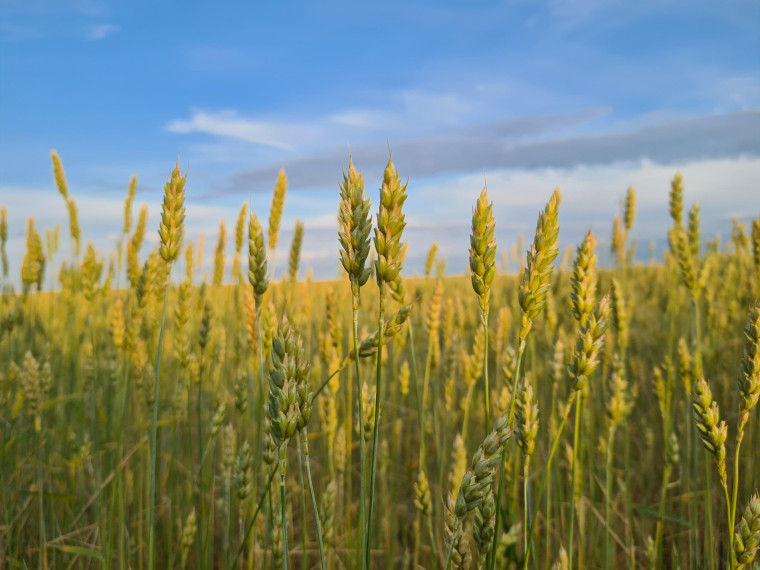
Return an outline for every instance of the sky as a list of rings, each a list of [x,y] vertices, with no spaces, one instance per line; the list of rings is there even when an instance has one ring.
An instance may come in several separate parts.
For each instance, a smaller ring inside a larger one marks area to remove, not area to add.
[[[409,182],[405,208],[409,246],[406,274],[421,273],[428,248],[435,240],[451,274],[466,270],[472,207],[485,184],[494,207],[498,248],[512,254],[520,232],[530,241],[538,214],[556,186],[562,190],[560,242],[565,247],[576,245],[589,227],[599,236],[600,259],[608,262],[611,225],[630,185],[638,192],[638,213],[632,235],[644,260],[651,240],[662,246],[669,223],[667,201],[670,180],[678,169],[683,173],[687,204],[700,203],[705,236],[730,234],[732,217],[745,223],[760,215],[760,9],[756,0],[713,1],[523,0],[500,2],[143,2],[0,0],[0,205],[8,206],[11,273],[19,274],[28,216],[34,216],[39,230],[67,223],[66,210],[53,182],[49,152],[55,148],[63,160],[71,192],[79,206],[83,236],[104,253],[114,248],[123,227],[123,203],[131,174],[140,177],[134,212],[143,201],[151,208],[144,256],[156,244],[163,185],[177,160],[187,174],[187,239],[206,238],[205,268],[210,268],[221,218],[231,230],[244,202],[266,220],[277,173],[285,167],[289,182],[279,248],[280,260],[286,255],[296,218],[305,222],[301,277],[310,266],[318,279],[338,274],[337,232],[338,180],[350,157],[363,175],[374,212],[389,147],[400,176]]]

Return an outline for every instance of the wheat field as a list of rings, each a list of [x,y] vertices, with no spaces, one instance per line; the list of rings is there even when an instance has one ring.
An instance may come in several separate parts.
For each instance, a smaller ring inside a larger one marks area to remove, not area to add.
[[[406,187],[390,158],[380,188],[365,188],[362,174],[351,162],[336,190],[340,280],[298,280],[304,226],[297,224],[287,257],[278,236],[288,191],[284,170],[274,184],[270,212],[250,212],[244,204],[234,227],[234,259],[225,260],[227,231],[222,220],[210,280],[198,278],[204,245],[185,241],[185,176],[176,165],[165,182],[160,228],[147,227],[147,208],[133,215],[137,178],[128,184],[123,232],[115,251],[96,251],[79,227],[75,197],[69,190],[60,157],[52,152],[53,177],[68,213],[68,234],[47,230],[44,242],[33,218],[28,221],[26,252],[20,266],[10,264],[5,251],[10,213],[3,206],[0,224],[3,270],[0,315],[0,568],[363,568],[559,568],[756,568],[760,531],[760,420],[760,217],[748,227],[735,221],[727,241],[701,235],[699,206],[684,211],[689,189],[678,173],[662,192],[662,207],[670,209],[669,249],[660,261],[638,264],[630,234],[636,220],[636,193],[629,189],[604,251],[590,231],[575,248],[559,253],[561,191],[549,192],[517,272],[506,272],[508,244],[495,243],[496,216],[486,190],[473,189],[471,232],[468,275],[448,275],[433,243],[421,277],[404,276]],[[49,263],[61,247],[71,249],[58,275]],[[282,280],[274,280],[273,259],[288,260]],[[145,233],[158,232],[159,246],[148,252]],[[21,292],[11,285],[20,271]]]

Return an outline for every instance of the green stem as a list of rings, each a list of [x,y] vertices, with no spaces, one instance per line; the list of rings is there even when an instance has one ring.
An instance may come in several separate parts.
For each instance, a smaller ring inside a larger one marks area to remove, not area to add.
[[[345,368],[345,360],[341,365],[326,378],[312,396],[312,402],[317,398],[331,380]]]
[[[43,444],[41,419],[40,421],[40,428],[37,434],[38,439],[37,462],[37,466],[36,470],[37,480],[38,505],[39,509],[40,555],[38,561],[38,566],[41,570],[47,568],[47,546],[44,513],[44,485],[41,466],[43,457]]]
[[[420,398],[418,383],[413,331],[411,320],[408,321],[408,332],[410,344],[410,350],[412,362],[411,371],[417,414],[420,442],[419,467],[422,472],[426,474],[426,464],[424,422],[424,404],[428,390],[428,383],[432,349],[433,338],[430,339],[425,375],[423,379],[423,394]],[[432,517],[428,517],[429,536],[431,544],[431,550],[436,568],[438,563],[437,549],[433,534]],[[419,531],[421,515],[418,510],[415,537],[415,543],[418,544],[419,540]],[[413,557],[415,566],[418,554],[418,548],[415,546]]]
[[[412,568],[417,568],[419,555],[420,545],[421,523],[421,511],[418,509],[416,509],[416,514],[415,521],[413,529],[414,538],[412,560]]]
[[[439,562],[436,543],[433,531],[433,523],[432,512],[427,516],[428,534],[431,545],[431,552],[432,558],[433,568],[437,570]]]
[[[500,464],[500,472],[496,503],[496,511],[494,529],[494,534],[492,544],[489,570],[494,570],[496,556],[495,556],[501,520],[501,506],[505,475],[503,466],[507,458],[508,448],[505,444]],[[509,425],[512,425],[514,418],[514,411],[516,399],[517,384],[522,360],[526,345],[525,340],[521,331],[516,365],[514,373],[509,412]]]
[[[667,464],[667,458],[669,453],[671,422],[670,408],[671,404],[673,378],[672,367],[668,366],[666,377],[665,400],[663,408],[663,438],[665,450],[665,457],[666,463],[663,475],[660,503],[658,514],[658,522],[656,542],[657,561],[658,567],[661,567],[663,554],[663,537],[665,521],[665,505],[667,489],[673,467]]]
[[[474,394],[474,390],[476,382],[472,381],[468,387],[468,390],[465,399],[465,406],[463,419],[462,432],[462,438],[465,443],[467,441],[469,421],[470,411]]]
[[[556,452],[560,439],[562,433],[566,424],[571,410],[577,398],[577,392],[573,391],[570,396],[565,413],[563,416],[555,437],[546,466],[535,504],[536,510],[531,518],[531,522],[529,535],[533,536],[534,527],[536,522],[541,499],[549,476],[551,464]],[[530,540],[523,564],[523,569],[527,570],[530,557],[532,541]]]
[[[730,501],[728,488],[726,482],[722,482],[722,486],[726,503],[727,518],[729,525],[733,524],[732,517],[733,513],[732,510],[732,506]],[[729,562],[728,566],[730,570],[734,569],[733,540],[733,526],[730,525],[728,530],[729,538],[728,561]],[[736,482],[734,482],[734,489],[736,486]]]
[[[197,480],[197,490],[199,505],[199,520],[205,520],[203,497],[203,493],[201,493],[203,471],[202,471],[208,449],[208,445],[204,450],[202,436],[202,394],[203,348],[199,362],[199,376],[197,394],[197,420],[196,420],[198,436],[198,453],[199,463],[196,480]],[[198,525],[198,541],[197,546],[199,550],[199,558],[202,563],[205,563],[205,552],[203,534],[203,525]]]
[[[656,540],[657,563],[657,569],[662,568],[663,556],[663,540],[665,517],[665,506],[668,481],[669,481],[672,467],[667,463],[663,472],[663,479],[661,489],[660,503],[658,513],[658,520]],[[668,445],[666,441],[666,446]]]
[[[420,398],[418,382],[413,330],[411,319],[407,320],[408,329],[408,333],[410,345],[410,356],[412,361],[411,370],[412,381],[417,409],[417,414],[421,454],[425,447],[424,439],[423,420],[423,403]]]
[[[258,361],[258,376],[257,389],[258,395],[254,410],[256,422],[256,439],[257,457],[261,457],[261,445],[264,415],[264,398],[265,390],[263,344],[262,340],[261,321],[260,317],[262,309],[260,303],[256,303],[255,310],[255,320],[257,335]],[[253,392],[253,387],[250,385],[251,397]],[[249,406],[254,407],[252,400]],[[256,297],[254,292],[254,299]]]
[[[354,353],[354,363],[358,394],[359,430],[360,428],[359,440],[360,462],[360,513],[361,547],[359,554],[361,558],[361,567],[365,569],[364,555],[367,545],[366,496],[366,454],[364,426],[363,393],[363,387],[361,379],[358,337],[358,318],[359,298],[357,294],[352,294],[352,322]],[[350,425],[350,418],[347,419]]]
[[[736,508],[738,495],[739,479],[739,465],[740,449],[744,434],[744,429],[745,421],[740,417],[737,428],[737,433],[734,460],[734,469],[732,495],[728,517],[729,553],[730,567],[733,568],[733,558],[734,536],[733,532],[736,522]],[[728,497],[725,498],[728,502]]]
[[[306,570],[308,566],[307,539],[307,531],[308,525],[306,507],[306,496],[303,472],[303,462],[301,448],[300,434],[299,433],[298,446],[298,457],[299,477],[301,500],[302,522],[301,539],[302,561],[302,569]]]
[[[232,477],[228,476],[230,474],[225,474],[226,480],[224,483],[225,490],[224,505],[224,532],[222,541],[223,561],[223,568],[226,570],[229,568],[229,562],[230,546],[232,507],[232,497],[231,490],[233,482]]]
[[[615,424],[610,426],[607,444],[605,484],[605,493],[606,497],[605,508],[605,568],[609,570],[614,567],[614,551],[611,538],[612,534],[611,523],[612,493],[612,480],[613,452],[615,436]]]
[[[527,553],[530,536],[528,532],[530,523],[531,522],[529,518],[530,514],[529,495],[529,474],[530,456],[526,455],[524,459],[523,472],[523,492],[524,510],[526,519],[523,525],[523,539],[524,549]]]
[[[281,512],[282,535],[283,547],[283,566],[284,570],[288,570],[289,566],[288,537],[287,516],[286,493],[286,487],[287,455],[286,443],[281,443],[279,453],[280,477],[280,490]]]
[[[705,495],[704,499],[705,507],[705,515],[706,519],[705,524],[707,528],[707,544],[705,545],[707,553],[708,567],[714,568],[713,534],[711,506],[711,495],[710,491],[711,481],[711,473],[710,464],[712,460],[712,455],[706,450],[704,450],[703,459],[704,457],[705,483]]]
[[[156,479],[157,441],[157,432],[159,401],[160,369],[167,305],[171,264],[167,262],[166,281],[163,299],[163,304],[160,328],[157,352],[155,364],[155,379],[153,413],[151,432],[151,453],[150,476],[149,527],[148,570],[155,570],[155,501]]]
[[[715,568],[714,539],[713,522],[711,512],[711,504],[712,504],[710,479],[710,459],[709,455],[705,450],[705,469],[706,479],[705,496],[704,500],[705,504],[705,519],[707,538],[706,543],[707,555],[709,562],[709,568]],[[692,293],[692,301],[694,328],[694,336],[693,341],[694,347],[694,369],[698,380],[703,374],[703,368],[701,344],[701,318],[699,304],[699,299]],[[729,529],[729,534],[732,534],[732,529]]]
[[[379,432],[378,427],[381,410],[382,392],[382,352],[384,340],[384,325],[385,293],[384,282],[381,281],[379,287],[378,344],[377,357],[375,403],[375,411],[373,431],[373,443],[370,482],[369,505],[367,521],[367,536],[364,568],[370,568],[371,538],[372,519],[374,506],[375,482],[376,478],[379,437]]]
[[[695,568],[698,555],[698,547],[695,534],[697,522],[696,507],[696,501],[690,500],[687,507],[688,520],[690,528],[688,533],[689,543],[689,570]],[[685,478],[685,493],[687,497],[692,497],[692,481],[696,481],[695,456],[692,439],[692,429],[685,429],[687,439],[685,464],[689,476]],[[688,426],[692,421],[692,411],[691,407],[688,403],[685,407],[686,416],[684,425]],[[690,398],[691,394],[686,394],[687,398]]]
[[[305,426],[300,435],[301,439],[299,442],[299,455],[301,452],[301,446],[303,446],[303,452],[308,484],[312,502],[312,506],[316,522],[318,543],[321,566],[323,570],[327,568],[325,558],[323,538],[323,532],[315,496],[310,466],[308,441],[309,440]]]
[[[449,570],[451,562],[451,558],[453,551],[453,546],[458,534],[461,529],[462,522],[459,518],[455,518],[454,525],[447,554],[444,570]],[[497,510],[498,513],[498,507]]]
[[[580,419],[581,413],[580,406],[576,404],[575,415],[575,425],[573,447],[571,486],[571,491],[572,495],[569,525],[570,523],[567,546],[568,544],[568,550],[571,554],[569,557],[569,570],[572,570],[574,557],[572,554],[573,550],[574,525],[576,502],[578,500],[579,490],[576,490],[576,484],[578,465],[578,446],[580,435]],[[584,401],[581,397],[580,402]]]
[[[484,334],[484,347],[483,356],[484,378],[484,388],[485,424],[485,434],[487,435],[490,431],[491,426],[490,421],[489,385],[488,368],[488,344],[489,340],[488,329],[488,312],[484,311],[482,315],[482,322]]]
[[[246,543],[255,523],[257,517],[267,497],[270,497],[269,490],[277,472],[274,468],[271,472],[263,492],[251,519],[248,524],[239,546],[238,552],[232,566],[233,570],[237,568],[239,559],[244,549]]]

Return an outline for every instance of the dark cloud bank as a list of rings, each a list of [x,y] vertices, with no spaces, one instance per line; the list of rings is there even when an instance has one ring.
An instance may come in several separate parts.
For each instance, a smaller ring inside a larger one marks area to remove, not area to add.
[[[412,178],[484,170],[510,168],[532,169],[547,168],[570,168],[582,165],[600,165],[645,159],[661,164],[698,160],[760,155],[760,108],[734,113],[699,117],[646,127],[626,132],[616,132],[525,142],[520,139],[546,132],[546,126],[539,120],[526,119],[496,123],[439,136],[402,141],[392,145],[394,156],[403,161],[403,174]],[[307,189],[332,187],[346,161],[347,149],[337,148],[327,152],[299,157],[285,162],[242,171],[231,176],[227,186],[216,190],[215,195],[242,192],[270,191],[279,169],[287,168],[290,189]],[[351,149],[354,160],[365,172],[382,170],[387,159],[387,148],[384,143],[365,145]]]

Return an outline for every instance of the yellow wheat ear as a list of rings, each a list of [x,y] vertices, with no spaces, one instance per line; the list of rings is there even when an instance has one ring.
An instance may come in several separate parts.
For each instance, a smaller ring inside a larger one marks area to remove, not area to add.
[[[182,245],[184,226],[185,212],[184,203],[186,175],[181,177],[178,162],[164,187],[164,198],[162,206],[162,217],[159,232],[160,242],[159,253],[165,262],[170,263],[176,260]]]
[[[338,237],[341,248],[339,255],[343,267],[349,276],[352,292],[352,296],[358,299],[360,289],[366,282],[371,274],[371,268],[366,267],[366,261],[370,251],[370,234],[371,230],[370,201],[365,195],[363,178],[361,172],[357,171],[350,158],[348,174],[343,173],[343,181],[339,184],[340,190],[340,207],[338,219],[339,227]]]
[[[740,522],[737,526],[734,538],[734,554],[739,565],[737,568],[743,568],[752,564],[755,560],[757,551],[760,546],[760,497],[756,491],[748,503]]]
[[[393,282],[401,271],[403,260],[401,238],[403,230],[406,225],[405,216],[402,212],[402,207],[407,197],[406,190],[408,184],[402,184],[391,158],[390,157],[384,172],[384,177],[380,192],[380,202],[374,241],[377,258],[375,263],[376,277],[379,286],[385,283]]]
[[[248,243],[249,247],[248,262],[248,278],[254,293],[257,307],[261,305],[261,300],[268,287],[267,264],[267,258],[262,227],[255,213],[250,213],[248,229]]]
[[[471,280],[473,288],[478,296],[481,309],[487,319],[489,311],[490,289],[495,273],[496,242],[495,237],[495,222],[493,214],[493,203],[488,201],[487,189],[484,188],[479,197],[472,215],[472,231],[470,239],[471,244],[469,262],[471,273]]]
[[[283,213],[287,189],[287,178],[284,168],[279,172],[277,181],[274,189],[269,218],[268,237],[268,245],[271,251],[275,251],[279,240],[279,233],[280,225]]]
[[[63,196],[64,200],[68,200],[69,197],[68,192],[68,186],[63,167],[60,157],[54,149],[51,152],[51,158],[53,165],[54,180],[59,193]]]

